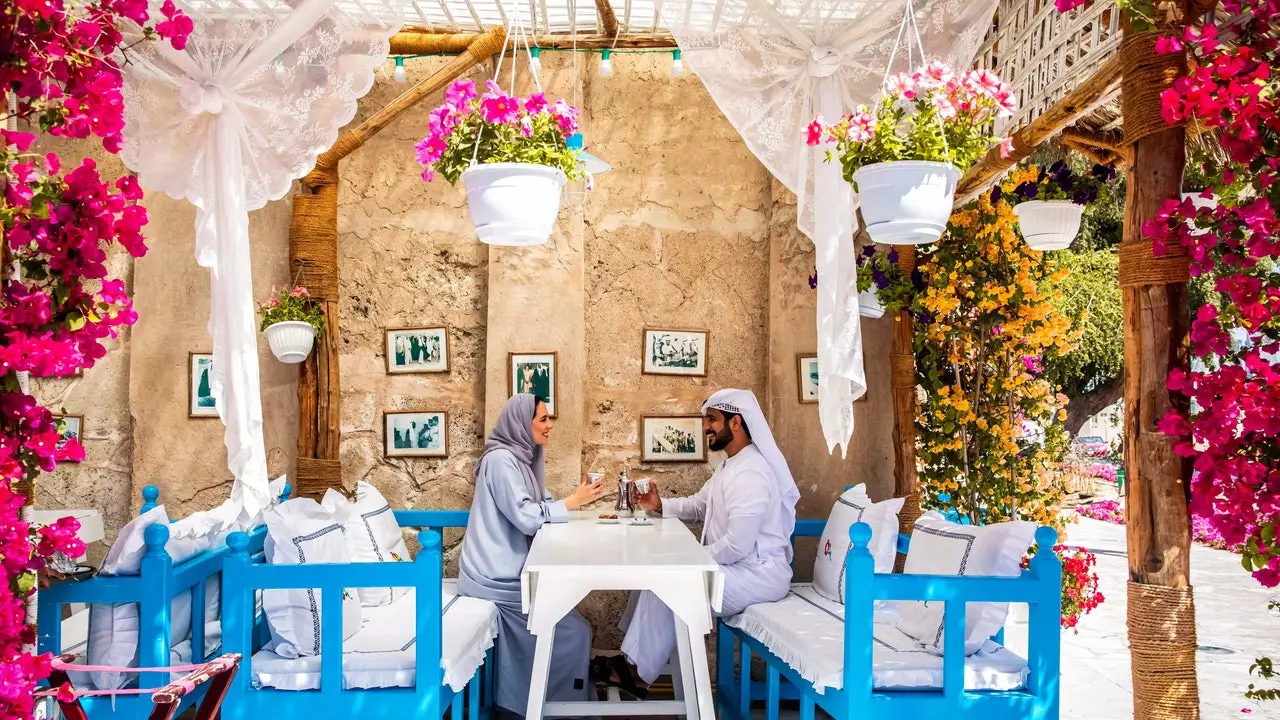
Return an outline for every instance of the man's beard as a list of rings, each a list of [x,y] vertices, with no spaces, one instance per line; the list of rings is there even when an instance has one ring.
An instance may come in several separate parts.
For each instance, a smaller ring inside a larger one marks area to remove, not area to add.
[[[723,450],[729,444],[732,442],[732,435],[727,428],[722,433],[710,432],[707,433],[708,439],[708,446],[710,450],[715,451]]]

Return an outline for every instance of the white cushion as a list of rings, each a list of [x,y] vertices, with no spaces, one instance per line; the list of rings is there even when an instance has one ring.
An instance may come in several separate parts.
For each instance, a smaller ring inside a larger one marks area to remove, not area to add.
[[[350,555],[350,561],[357,563],[406,561],[410,559],[408,549],[389,503],[373,485],[365,482],[359,482],[356,489],[356,501],[350,518],[344,525],[345,537]],[[410,588],[377,587],[355,589],[363,607],[372,607],[390,604],[409,592]]]
[[[1021,573],[1020,561],[1034,542],[1035,523],[1015,521],[983,526],[959,525],[948,521],[935,511],[929,511],[917,520],[912,535],[904,572],[910,574],[1016,577]],[[943,649],[943,622],[944,604],[940,602],[902,602],[899,607],[898,628],[932,652],[941,654]],[[981,649],[989,638],[1003,627],[1008,611],[1008,603],[968,603],[966,609],[965,654],[971,654]]]
[[[350,557],[342,527],[351,514],[351,505],[340,495],[330,489],[323,498],[323,505],[309,498],[296,498],[265,511],[264,517],[268,530],[265,546],[266,561],[273,564],[350,563]],[[269,648],[282,657],[290,658],[317,655],[321,652],[321,631],[322,593],[315,589],[264,590],[263,603],[272,636]],[[343,591],[343,639],[353,636],[360,629],[362,615],[360,604],[351,593]]]
[[[842,493],[833,506],[820,540],[814,567],[814,589],[824,597],[833,601],[843,603],[845,598],[845,560],[853,545],[849,539],[849,527],[859,522],[865,522],[872,527],[872,536],[869,548],[875,560],[875,571],[880,574],[893,572],[899,526],[898,515],[904,502],[904,498],[896,498],[874,504],[867,495],[865,484],[860,484]]]

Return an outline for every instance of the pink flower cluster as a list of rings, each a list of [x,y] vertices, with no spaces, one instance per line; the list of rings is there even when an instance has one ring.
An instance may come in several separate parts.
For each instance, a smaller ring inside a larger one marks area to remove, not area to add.
[[[62,461],[84,459],[84,450],[77,440],[62,438],[52,412],[21,391],[16,372],[27,371],[34,377],[69,375],[106,355],[102,342],[136,320],[124,282],[109,276],[106,255],[114,242],[137,258],[147,251],[141,231],[148,217],[139,203],[143,193],[132,176],[107,184],[90,159],[65,172],[57,154],[32,155],[34,134],[0,131],[1,218],[6,254],[18,263],[21,275],[4,268],[0,291],[0,562],[5,576],[0,583],[0,720],[31,718],[35,685],[50,674],[50,656],[25,654],[22,644],[34,642],[34,628],[25,624],[25,603],[47,558],[59,551],[76,558],[84,553],[75,519],[67,518],[39,529],[19,520],[25,499],[13,491],[15,481],[33,481]],[[155,28],[146,28],[150,9],[146,0],[91,0],[73,5],[62,0],[12,0],[0,15],[0,81],[16,95],[18,116],[27,125],[64,138],[99,138],[108,152],[119,151],[124,123],[119,60],[124,52],[120,27],[130,21],[182,48],[192,28],[192,21],[166,0]]]
[[[0,86],[16,90],[19,116],[41,120],[53,135],[72,138],[100,137],[108,151],[119,152],[123,122],[122,76],[114,54],[123,41],[119,27],[127,21],[144,27],[151,20],[146,0],[95,0],[74,4],[59,0],[14,0],[0,16]],[[156,34],[181,50],[193,28],[191,20],[169,0],[162,7],[163,19],[153,27]]]
[[[564,139],[578,130],[579,110],[561,99],[551,104],[540,91],[522,99],[505,93],[493,79],[485,82],[486,93],[480,95],[473,80],[459,78],[446,91],[444,104],[429,112],[429,134],[415,145],[416,159],[423,167],[422,180],[429,182],[435,178],[438,165],[450,149],[465,149],[468,159],[477,142],[476,133],[497,130],[496,137],[504,129],[513,131],[519,138],[532,139],[540,132],[546,130],[555,134],[562,145]],[[482,154],[477,160],[485,161]]]
[[[1192,275],[1209,277],[1223,302],[1198,309],[1191,328],[1192,351],[1203,369],[1173,371],[1168,379],[1169,389],[1191,399],[1193,412],[1171,412],[1159,422],[1160,431],[1180,439],[1175,448],[1181,455],[1194,458],[1191,509],[1198,533],[1227,548],[1242,546],[1255,578],[1268,588],[1280,585],[1280,553],[1275,550],[1274,534],[1280,527],[1280,414],[1280,278],[1269,269],[1280,256],[1280,221],[1276,212],[1280,191],[1280,96],[1272,69],[1280,66],[1280,0],[1226,0],[1222,6],[1232,23],[1221,28],[1208,24],[1166,41],[1161,48],[1171,53],[1188,47],[1197,55],[1192,71],[1162,95],[1162,114],[1169,123],[1190,119],[1213,131],[1229,157],[1209,193],[1222,197],[1221,186],[1246,187],[1249,193],[1230,193],[1214,207],[1197,207],[1189,200],[1170,199],[1143,229],[1159,252],[1178,244],[1190,255]]]
[[[1007,116],[1016,111],[1017,103],[1014,91],[991,70],[979,69],[957,73],[948,65],[936,59],[930,61],[921,69],[909,74],[901,73],[890,76],[882,89],[884,103],[875,112],[862,106],[833,125],[826,125],[820,115],[806,129],[806,143],[813,147],[825,141],[849,140],[856,143],[868,142],[874,136],[878,115],[902,101],[927,103],[935,109],[939,118],[947,122],[958,120],[975,125],[986,124],[994,115]]]
[[[1117,501],[1109,500],[1104,500],[1080,507],[1077,512],[1082,516],[1105,522],[1124,525],[1124,513]]]

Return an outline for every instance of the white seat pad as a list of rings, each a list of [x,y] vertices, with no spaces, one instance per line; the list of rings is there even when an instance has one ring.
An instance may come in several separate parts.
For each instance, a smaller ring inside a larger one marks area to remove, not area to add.
[[[343,643],[343,684],[345,689],[413,687],[415,680],[415,594],[410,592],[386,606],[364,608],[361,629]],[[441,665],[445,683],[456,692],[462,691],[484,661],[486,653],[493,645],[498,632],[498,614],[495,606],[487,601],[456,595],[456,580],[447,579],[441,595],[443,612]],[[320,688],[320,655],[288,660],[264,649],[254,654],[251,663],[254,687],[270,687],[285,690],[311,690]]]
[[[778,602],[754,605],[724,622],[759,641],[819,691],[829,688],[838,689],[843,687],[844,606],[820,596],[810,584],[795,584],[786,598]],[[919,644],[896,628],[896,608],[881,607],[876,610],[873,657],[873,684],[878,689],[941,689],[943,679],[943,659],[922,649]],[[970,690],[1014,690],[1024,687],[1028,671],[1025,659],[992,642],[985,649],[965,658],[965,689]]]

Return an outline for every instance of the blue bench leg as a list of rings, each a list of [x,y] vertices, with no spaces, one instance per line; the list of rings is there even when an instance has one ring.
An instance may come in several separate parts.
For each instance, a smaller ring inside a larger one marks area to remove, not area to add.
[[[800,720],[814,720],[815,712],[815,706],[813,698],[809,694],[802,691],[800,702]]]
[[[772,664],[768,664],[766,675],[767,685],[766,714],[767,720],[778,720],[779,716],[780,697],[779,695],[780,673]]]
[[[496,677],[496,667],[494,664],[494,651],[491,647],[486,653],[486,659],[483,668],[485,675],[483,691],[483,703],[485,707],[493,708],[494,704]]]
[[[463,716],[463,705],[464,693],[460,692],[457,692],[453,694],[450,706],[450,720],[462,720]]]
[[[739,687],[739,710],[742,717],[750,717],[751,695],[751,659],[752,653],[750,647],[743,642],[740,647]]]
[[[468,720],[478,720],[480,708],[480,692],[482,681],[483,665],[476,673],[468,685]]]

